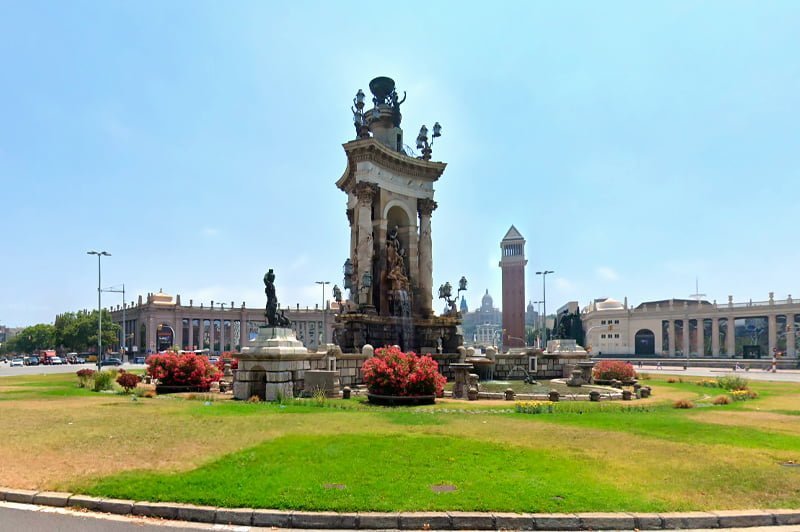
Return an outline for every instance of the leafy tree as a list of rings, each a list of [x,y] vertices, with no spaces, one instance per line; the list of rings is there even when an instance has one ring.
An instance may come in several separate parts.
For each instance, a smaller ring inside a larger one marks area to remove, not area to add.
[[[12,340],[14,351],[30,353],[44,349],[51,349],[55,347],[55,326],[48,324],[37,324],[24,329],[16,336]]]
[[[89,312],[85,311],[69,312],[58,316],[55,323],[56,339],[59,345],[64,346],[67,350],[84,351],[97,344],[98,315],[96,310]],[[110,312],[103,310],[102,315],[102,340],[103,346],[109,346],[118,342],[121,329],[119,325],[112,323]]]

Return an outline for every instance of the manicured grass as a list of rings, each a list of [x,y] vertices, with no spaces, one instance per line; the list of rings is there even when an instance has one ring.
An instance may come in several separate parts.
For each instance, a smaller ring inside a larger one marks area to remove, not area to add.
[[[184,474],[167,474],[148,471],[125,473],[85,487],[89,494],[164,501],[176,498],[200,504],[345,511],[364,510],[386,511],[409,510],[527,510],[553,511],[588,507],[606,510],[623,507],[631,494],[615,485],[614,479],[600,479],[587,467],[576,468],[568,454],[557,450],[534,450],[490,444],[477,445],[472,441],[456,437],[394,434],[360,434],[322,437],[288,436],[235,453]],[[435,486],[455,486],[453,492],[435,492]]]
[[[14,422],[0,424],[0,437],[9,460],[0,469],[0,484],[21,488],[72,490],[108,497],[189,502],[214,505],[360,511],[430,510],[563,511],[660,511],[745,508],[800,507],[800,470],[780,466],[780,462],[800,461],[800,430],[782,428],[794,418],[781,412],[795,411],[800,384],[750,383],[761,394],[757,400],[710,407],[710,389],[689,382],[668,384],[656,379],[647,382],[655,391],[653,400],[627,402],[559,403],[552,414],[517,414],[511,402],[442,402],[420,408],[383,408],[363,404],[363,400],[289,401],[283,404],[207,401],[212,396],[140,398],[90,392],[76,388],[74,375],[0,378],[0,415]],[[689,398],[703,406],[688,411],[670,407],[675,398]],[[435,492],[431,486],[455,485],[455,491]]]

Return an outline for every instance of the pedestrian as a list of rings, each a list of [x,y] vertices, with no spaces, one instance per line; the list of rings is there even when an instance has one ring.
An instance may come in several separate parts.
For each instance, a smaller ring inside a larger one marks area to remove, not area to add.
[[[662,369],[662,366],[661,361],[658,361],[657,365],[657,369]]]

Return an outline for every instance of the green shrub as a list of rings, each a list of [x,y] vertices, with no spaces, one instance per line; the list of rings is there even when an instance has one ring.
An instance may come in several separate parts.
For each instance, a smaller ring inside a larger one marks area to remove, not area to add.
[[[93,391],[98,391],[109,390],[113,388],[113,384],[117,373],[116,371],[99,371],[94,373],[93,380]]]
[[[743,390],[747,390],[749,386],[749,382],[746,378],[735,375],[727,375],[717,379],[718,386],[723,389],[730,391]]]

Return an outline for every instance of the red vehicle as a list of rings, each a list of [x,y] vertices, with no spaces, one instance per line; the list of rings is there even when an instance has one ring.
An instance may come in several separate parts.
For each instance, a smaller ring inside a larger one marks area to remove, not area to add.
[[[39,355],[40,364],[49,365],[53,363],[53,358],[58,358],[55,350],[41,350],[38,355]],[[59,363],[61,362],[59,358]]]

